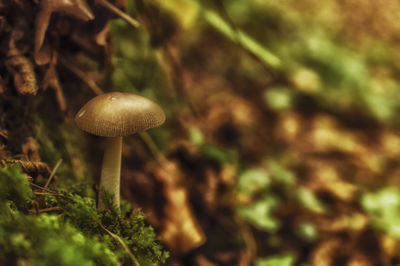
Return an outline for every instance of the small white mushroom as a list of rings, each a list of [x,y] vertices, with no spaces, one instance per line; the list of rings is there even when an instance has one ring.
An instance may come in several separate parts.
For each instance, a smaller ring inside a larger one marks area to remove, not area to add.
[[[80,109],[75,117],[75,122],[79,128],[92,134],[99,136],[106,137],[104,155],[100,183],[100,188],[103,188],[114,195],[114,202],[119,208],[120,202],[120,175],[121,161],[122,139],[123,136],[129,135],[152,128],[157,127],[164,123],[165,119],[165,115],[162,109],[155,103],[148,99],[138,95],[126,93],[113,92],[100,95],[94,98],[87,103]],[[106,209],[100,193],[98,208],[102,210]]]

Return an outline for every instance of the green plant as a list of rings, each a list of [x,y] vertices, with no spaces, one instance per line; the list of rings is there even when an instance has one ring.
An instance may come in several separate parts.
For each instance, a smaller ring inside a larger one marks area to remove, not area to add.
[[[28,181],[18,167],[0,168],[0,264],[13,264],[26,263],[30,265],[125,265],[133,264],[154,265],[165,261],[169,253],[163,249],[152,227],[145,224],[145,216],[139,211],[131,210],[128,204],[123,204],[120,211],[113,204],[112,197],[108,197],[106,210],[102,212],[97,211],[94,200],[81,194],[79,186],[58,190],[41,189],[36,184],[37,190],[33,191]]]

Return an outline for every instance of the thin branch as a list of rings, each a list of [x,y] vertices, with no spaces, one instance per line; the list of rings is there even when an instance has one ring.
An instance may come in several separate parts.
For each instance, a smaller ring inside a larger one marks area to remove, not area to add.
[[[99,226],[104,230],[112,237],[118,242],[120,243],[120,244],[125,250],[126,251],[133,262],[135,266],[140,266],[139,262],[138,261],[134,255],[132,253],[129,248],[121,238],[117,235],[113,233],[106,228],[100,223],[99,222]]]
[[[260,61],[274,69],[279,69],[283,67],[283,62],[276,55],[266,48],[261,45],[254,39],[248,35],[244,32],[236,28],[232,28],[232,26],[223,19],[220,15],[213,11],[209,10],[205,10],[203,14],[204,19],[214,28],[222,34],[233,41],[238,43],[244,48],[259,59]]]
[[[30,183],[30,185],[34,187],[43,191],[45,191],[53,195],[54,196],[61,197],[69,199],[71,198],[66,195],[61,194],[56,191],[53,191],[38,185],[34,184],[35,183]],[[42,192],[34,191],[34,194],[40,195],[44,195],[47,193]]]
[[[33,183],[30,183],[30,185],[41,190],[51,193],[59,195],[57,193],[57,192],[50,190],[41,186],[37,185]]]
[[[61,164],[63,160],[60,158],[56,164],[49,177],[44,187],[45,188],[47,188],[49,185],[55,174],[57,170]]]
[[[96,0],[96,2],[109,10],[117,15],[123,19],[129,24],[133,27],[137,28],[140,24],[139,22],[130,16],[126,13],[122,11],[112,4],[106,0]]]
[[[83,71],[76,67],[67,60],[62,57],[58,57],[59,61],[70,71],[73,73],[78,77],[97,95],[103,94],[103,92],[101,88],[97,85],[95,81],[87,76]]]
[[[7,140],[8,140],[8,138],[7,134],[1,131],[0,132],[0,136]]]
[[[57,196],[59,195],[55,193],[45,192],[41,192],[35,191],[34,194],[37,195],[46,195]]]
[[[158,163],[162,164],[162,162],[166,161],[166,159],[165,157],[160,151],[153,140],[148,133],[144,131],[145,132],[140,132],[138,133],[140,137],[150,151],[150,152],[154,157]]]
[[[33,213],[36,213],[37,214],[55,211],[60,211],[64,210],[60,207],[56,206],[55,207],[51,207],[42,209],[38,209],[34,211],[30,211]]]

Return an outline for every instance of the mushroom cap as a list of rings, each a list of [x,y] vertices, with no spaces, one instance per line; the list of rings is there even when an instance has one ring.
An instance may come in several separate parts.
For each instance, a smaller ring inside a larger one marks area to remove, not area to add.
[[[85,104],[78,112],[75,117],[75,122],[79,128],[92,134],[105,137],[112,137],[125,136],[159,126],[165,122],[165,115],[162,109],[154,102],[144,97],[135,94],[116,92],[112,92],[97,96]]]

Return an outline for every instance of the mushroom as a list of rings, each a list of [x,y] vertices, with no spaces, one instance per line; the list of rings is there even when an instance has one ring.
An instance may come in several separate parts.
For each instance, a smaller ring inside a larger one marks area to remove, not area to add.
[[[121,161],[122,139],[123,136],[129,135],[152,128],[157,127],[164,123],[165,119],[165,115],[162,109],[155,103],[148,99],[138,95],[128,93],[112,92],[97,96],[85,104],[78,112],[75,117],[75,122],[79,128],[89,133],[99,136],[106,137],[104,154],[100,182],[100,187],[114,195],[114,202],[116,206],[120,207],[120,175]],[[105,205],[102,199],[102,195],[100,190],[98,206],[98,210],[105,210]]]

